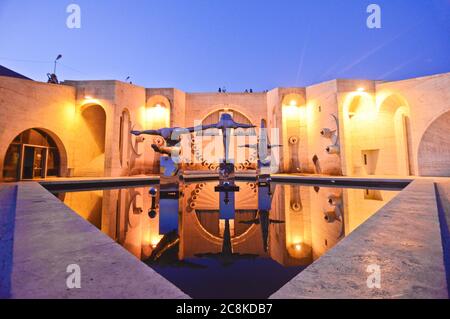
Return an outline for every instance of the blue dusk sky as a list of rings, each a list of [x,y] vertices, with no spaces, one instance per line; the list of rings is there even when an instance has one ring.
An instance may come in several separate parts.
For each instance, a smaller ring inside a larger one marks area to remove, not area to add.
[[[446,72],[450,72],[450,0],[197,0],[0,0],[0,64],[39,81],[45,81],[47,73],[52,71],[54,58],[59,54],[63,55],[57,71],[60,80],[125,79],[128,75],[135,84],[147,87],[175,87],[190,92],[215,91],[224,85],[228,91],[242,91],[248,88],[258,91],[281,86],[304,86],[336,78],[363,78],[379,80],[393,80]],[[369,15],[365,10],[372,2],[381,6],[381,29],[369,29],[365,23]],[[66,26],[68,4],[78,4],[81,9],[81,29],[71,29]]]

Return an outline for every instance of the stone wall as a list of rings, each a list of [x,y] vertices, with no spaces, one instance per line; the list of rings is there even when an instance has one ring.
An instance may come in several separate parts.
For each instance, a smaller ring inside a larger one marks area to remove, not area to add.
[[[149,89],[117,81],[66,81],[61,86],[0,76],[0,170],[2,174],[5,153],[14,137],[29,128],[41,128],[57,142],[61,155],[61,176],[122,176],[157,173],[159,157],[149,147],[157,141],[155,137],[145,136],[137,138],[128,134],[129,129],[149,129],[168,125],[182,127],[197,124],[215,111],[226,109],[240,113],[252,123],[258,126],[263,118],[267,121],[271,142],[284,144],[282,148],[273,150],[273,171],[296,173],[315,173],[352,176],[367,175],[439,175],[450,176],[450,143],[448,139],[450,102],[450,73],[393,82],[377,82],[365,80],[334,80],[303,88],[277,88],[266,93],[186,93],[173,88]],[[328,152],[326,148],[333,145],[332,138],[320,136],[321,129],[337,130],[333,115],[339,119],[339,139],[335,152]],[[154,112],[154,106],[163,105],[163,115]]]

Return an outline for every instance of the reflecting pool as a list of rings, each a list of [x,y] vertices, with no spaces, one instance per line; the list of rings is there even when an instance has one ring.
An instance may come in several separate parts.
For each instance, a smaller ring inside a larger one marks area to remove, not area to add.
[[[151,186],[134,186],[130,188],[61,192],[53,192],[60,200],[117,242],[130,252],[193,298],[267,298],[330,249],[399,193],[399,190],[325,187],[321,186],[278,184],[263,184],[258,186],[253,182],[236,182],[239,192],[220,195],[215,188],[217,181],[181,184],[179,196],[161,196],[156,186],[152,195],[149,191]]]

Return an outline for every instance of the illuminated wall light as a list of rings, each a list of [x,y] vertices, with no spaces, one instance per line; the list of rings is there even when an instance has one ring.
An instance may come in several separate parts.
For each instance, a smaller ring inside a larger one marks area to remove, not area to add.
[[[360,87],[356,90],[359,92],[364,92],[365,90],[365,88],[361,87]]]
[[[156,128],[152,126],[167,126],[169,125],[168,116],[169,112],[168,109],[160,104],[157,104],[154,106],[146,109],[146,120],[149,126],[153,128]]]
[[[302,250],[302,244],[300,243],[298,243],[294,245],[294,249],[299,252]]]
[[[290,105],[288,106],[283,107],[283,113],[289,118],[299,118],[300,116],[300,108],[295,105],[296,106]]]
[[[291,100],[290,102],[290,106],[297,106],[297,101],[295,100]]]

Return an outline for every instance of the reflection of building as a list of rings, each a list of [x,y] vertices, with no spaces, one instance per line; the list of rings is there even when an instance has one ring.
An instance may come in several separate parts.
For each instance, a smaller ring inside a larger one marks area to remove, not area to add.
[[[257,191],[253,183],[239,182],[241,191],[236,194],[236,217],[230,221],[231,246],[233,253],[244,255],[255,255],[265,258],[270,258],[284,266],[303,266],[309,264],[325,253],[395,196],[399,192],[358,189],[344,189],[324,187],[273,185],[273,199],[269,215],[272,220],[284,221],[280,223],[248,223],[243,221],[254,220],[258,215]],[[137,257],[144,260],[149,257],[163,238],[160,229],[160,210],[154,219],[150,218],[147,213],[151,205],[151,199],[146,186],[133,188],[69,193],[59,195],[62,201],[83,217],[91,222]],[[200,254],[219,254],[222,250],[224,242],[224,220],[220,220],[218,200],[219,194],[214,191],[215,182],[186,185],[183,189],[184,196],[180,200],[180,217],[178,221],[177,260],[193,259]]]
[[[150,151],[144,152],[156,138],[130,136],[130,129],[148,129],[166,126],[191,126],[200,122],[207,124],[216,121],[222,112],[231,112],[238,122],[257,124],[265,118],[272,142],[284,144],[283,149],[273,151],[280,156],[279,171],[347,175],[417,175],[450,176],[450,138],[448,133],[450,114],[450,73],[393,82],[379,82],[363,80],[334,80],[303,88],[279,88],[263,93],[186,93],[176,89],[149,89],[116,81],[68,81],[58,85],[36,82],[9,74],[0,77],[0,176],[2,180],[41,178],[47,176],[124,176],[156,172],[157,155]],[[191,169],[206,169],[220,154],[220,150],[210,153],[203,144],[203,149],[191,150],[201,163]],[[242,170],[252,167],[243,163],[253,155],[246,153],[245,158],[236,160]],[[237,138],[233,145],[245,143]],[[280,128],[278,133],[269,131],[274,128]],[[337,124],[331,114],[338,119]]]

